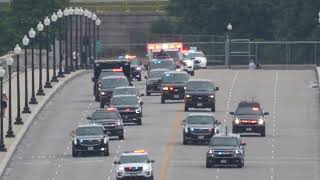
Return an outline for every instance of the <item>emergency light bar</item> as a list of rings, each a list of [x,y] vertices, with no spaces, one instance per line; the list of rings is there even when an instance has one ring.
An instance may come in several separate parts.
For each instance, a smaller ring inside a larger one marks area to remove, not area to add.
[[[173,43],[153,43],[147,44],[148,51],[149,50],[159,50],[164,49],[162,50],[173,49],[181,49],[183,48],[183,44],[180,42],[175,42]]]
[[[113,72],[123,72],[122,68],[115,68],[117,69],[112,69]]]

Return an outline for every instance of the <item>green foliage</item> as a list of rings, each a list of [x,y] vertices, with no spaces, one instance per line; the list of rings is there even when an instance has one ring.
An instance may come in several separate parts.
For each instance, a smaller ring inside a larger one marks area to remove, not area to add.
[[[23,35],[27,34],[32,26],[36,31],[36,26],[39,21],[43,21],[46,15],[47,16],[51,17],[52,13],[56,11],[60,8],[62,9],[69,4],[69,0],[13,0],[10,8],[4,8],[0,9],[0,16],[1,20],[0,25],[0,30],[2,38],[0,40],[0,54],[3,54],[12,49],[16,43],[20,43]]]
[[[156,23],[153,27],[153,33],[166,33],[168,32],[180,34],[208,34],[223,35],[226,31],[226,27],[229,22],[233,25],[232,36],[239,38],[261,39],[268,40],[305,40],[319,38],[319,30],[317,21],[320,4],[319,0],[237,0],[177,0],[170,0],[167,10],[169,16],[174,17],[175,23],[170,22],[172,19]],[[160,24],[164,25],[168,24],[170,28],[161,27]]]

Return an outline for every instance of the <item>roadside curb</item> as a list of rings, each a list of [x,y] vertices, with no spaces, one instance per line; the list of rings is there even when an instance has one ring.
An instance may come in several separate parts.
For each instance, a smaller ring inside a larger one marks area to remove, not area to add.
[[[317,79],[318,87],[320,84],[320,67],[316,67]]]
[[[8,149],[8,150],[4,156],[3,160],[0,163],[0,177],[2,176],[5,171],[6,168],[13,155],[16,150],[17,146],[20,142],[24,135],[26,133],[33,121],[44,107],[48,101],[52,99],[55,94],[61,89],[69,82],[79,76],[85,74],[89,72],[88,70],[85,70],[81,71],[75,72],[70,75],[65,78],[67,78],[66,80],[62,82],[58,82],[57,87],[47,94],[43,100],[37,106],[33,111],[32,109],[33,112],[29,117],[28,119],[24,121],[25,123],[16,136],[16,138]]]

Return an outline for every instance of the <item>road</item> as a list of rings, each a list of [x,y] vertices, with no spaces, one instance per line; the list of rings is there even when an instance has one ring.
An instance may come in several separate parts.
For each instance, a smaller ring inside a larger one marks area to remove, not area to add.
[[[192,145],[182,146],[182,129],[180,124],[186,115],[182,103],[169,103],[165,105],[160,105],[160,96],[144,97],[144,117],[142,126],[126,126],[125,133],[125,141],[112,140],[110,146],[110,157],[90,155],[85,157],[71,158],[71,143],[69,135],[70,131],[80,123],[87,123],[86,118],[94,109],[98,108],[98,103],[93,101],[90,74],[83,75],[77,78],[64,87],[46,106],[36,119],[18,147],[4,175],[1,179],[6,180],[19,180],[23,179],[42,180],[54,180],[75,179],[79,180],[98,179],[115,179],[115,168],[112,164],[122,151],[140,148],[148,150],[155,161],[155,179],[166,180],[192,180],[197,179],[201,180],[212,179],[271,180],[275,179],[282,180],[286,179],[295,180],[320,180],[320,145],[319,94],[318,89],[312,87],[312,82],[316,81],[315,72],[310,70],[264,71],[230,70],[203,70],[196,72],[196,78],[210,78],[221,88],[217,95],[217,112],[213,114],[217,119],[231,127],[231,117],[226,113],[234,110],[239,101],[253,97],[262,104],[264,110],[270,112],[267,124],[267,134],[266,138],[256,137],[247,137],[243,139],[247,142],[246,163],[244,169],[228,168],[219,168],[205,169],[205,154],[207,146]],[[144,82],[135,82],[136,87],[143,88]]]

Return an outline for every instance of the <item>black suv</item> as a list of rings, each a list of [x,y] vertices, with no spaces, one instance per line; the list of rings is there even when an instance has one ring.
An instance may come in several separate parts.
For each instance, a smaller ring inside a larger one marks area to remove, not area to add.
[[[129,86],[129,82],[127,78],[123,76],[110,76],[106,77],[103,77],[98,83],[99,90],[97,96],[100,96],[100,108],[104,108],[104,106],[110,102],[114,88],[121,87]]]
[[[230,112],[230,114],[234,116],[233,119],[232,123],[233,127],[232,132],[235,133],[257,133],[261,135],[263,138],[265,135],[266,130],[265,132],[266,123],[265,116],[269,115],[269,113],[267,112],[263,112],[261,108],[259,103],[254,101],[250,102],[246,101],[243,101],[239,103],[237,108],[235,112]]]
[[[122,69],[105,69],[101,70],[99,77],[97,81],[97,82],[102,80],[103,77],[112,76],[125,76],[123,72],[122,73]],[[100,101],[99,96],[96,96],[97,92],[99,87],[98,88],[98,83],[94,83],[94,91],[95,101],[98,102]],[[94,78],[92,78],[92,81],[94,81]]]
[[[137,59],[133,59],[132,61],[131,59],[131,68],[130,73],[131,71],[131,77],[137,79],[139,81],[143,80],[142,79],[141,74],[143,67],[142,61]]]
[[[190,107],[191,108],[210,108],[214,113],[216,109],[215,104],[216,100],[216,96],[215,91],[219,91],[219,88],[214,86],[214,85],[210,80],[202,79],[204,80],[198,79],[194,79],[196,80],[189,80],[186,86],[185,105],[185,111],[188,111]]]
[[[185,96],[185,94],[186,84],[190,77],[190,76],[187,72],[183,71],[168,71],[164,73],[161,80],[160,79],[161,85],[161,104],[164,104],[166,100],[183,100]]]
[[[213,135],[219,132],[218,127],[221,123],[216,120],[215,119],[212,114],[204,113],[196,113],[194,114],[189,114],[185,120],[183,120],[183,126],[184,124],[183,133],[183,144],[185,145],[189,143],[190,142],[210,142],[211,139]]]
[[[206,154],[206,167],[209,168],[213,166],[219,165],[220,166],[236,166],[240,168],[242,168],[244,165],[245,151],[245,147],[246,143],[242,142],[240,136],[236,134],[218,134],[214,136],[213,136],[209,144],[209,146],[208,150]]]
[[[149,96],[152,94],[150,93],[160,93],[161,91],[161,83],[159,83],[159,80],[161,80],[163,73],[169,70],[167,69],[154,69],[150,71],[149,72],[148,76],[145,76],[146,82],[146,95]]]
[[[133,123],[131,122],[138,124],[138,125],[142,125],[142,108],[143,102],[139,102],[136,96],[132,95],[120,95],[118,96],[113,96],[110,102],[110,106],[113,107],[117,108],[123,120],[123,122],[128,122]]]
[[[99,124],[89,124],[85,125],[80,125],[73,131],[71,135],[72,137],[72,156],[75,157],[79,156],[79,153],[84,152],[103,152],[104,156],[109,156],[109,138],[106,133],[105,135],[105,130],[103,126]]]
[[[124,128],[121,116],[117,109],[115,108],[106,108],[104,109],[100,109],[93,112],[91,116],[86,118],[91,121],[89,122],[92,123],[99,124],[103,125],[105,129],[105,133],[106,133],[110,136],[117,136],[120,140],[124,139]]]

